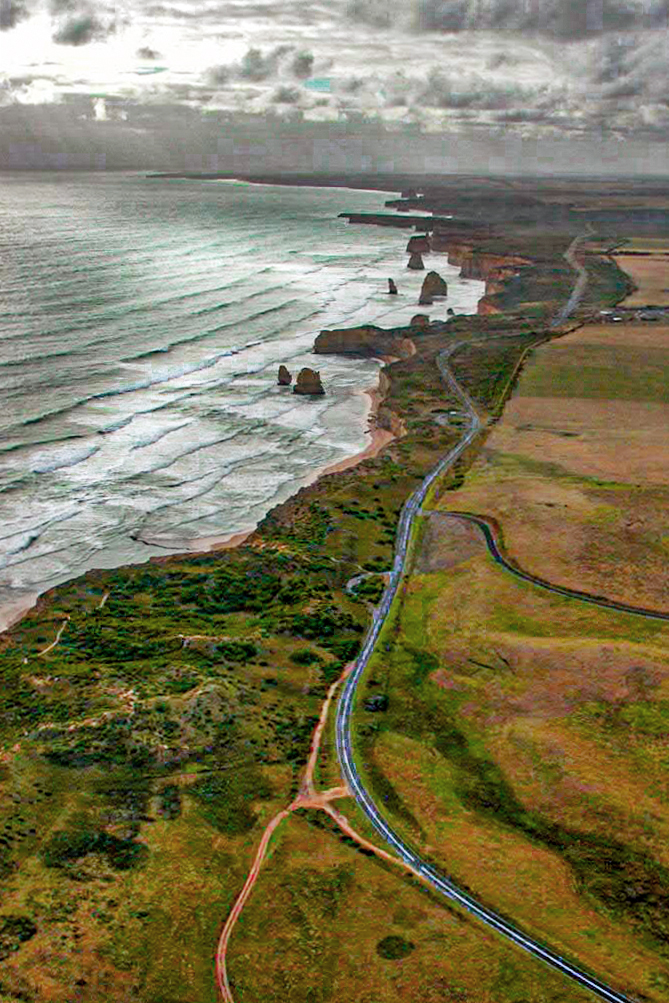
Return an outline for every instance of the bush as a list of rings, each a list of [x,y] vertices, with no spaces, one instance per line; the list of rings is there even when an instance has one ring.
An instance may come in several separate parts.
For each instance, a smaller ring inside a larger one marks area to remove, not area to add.
[[[321,660],[316,652],[311,649],[307,648],[293,652],[289,657],[292,662],[297,665],[305,666],[320,662]]]
[[[224,657],[227,661],[245,663],[256,656],[258,652],[257,646],[250,641],[222,641],[216,647],[216,652]]]
[[[411,954],[415,948],[416,945],[400,936],[390,935],[378,942],[376,947],[377,953],[381,958],[388,960],[399,960]]]
[[[33,921],[26,916],[16,915],[8,915],[0,918],[0,960],[4,959],[19,949],[21,945],[31,939],[37,932],[37,927]]]
[[[63,830],[56,832],[42,850],[41,855],[45,865],[51,868],[67,869],[69,865],[90,854],[95,853],[105,856],[109,865],[116,870],[127,870],[140,866],[145,860],[148,854],[146,846],[131,839],[122,839],[110,834],[83,826],[72,830]]]

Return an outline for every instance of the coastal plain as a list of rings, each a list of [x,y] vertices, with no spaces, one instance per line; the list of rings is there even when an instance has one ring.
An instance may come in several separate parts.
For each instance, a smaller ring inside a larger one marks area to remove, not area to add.
[[[561,201],[569,190],[534,183],[514,193],[468,179],[430,189],[433,211],[457,210],[451,231],[433,235],[432,267],[443,253],[489,284],[479,313],[378,335],[389,346],[409,338],[416,352],[385,366],[376,424],[394,438],[354,468],[324,476],[276,510],[235,550],[157,559],[145,565],[91,574],[54,590],[2,639],[0,882],[0,998],[5,1002],[213,1003],[220,998],[215,962],[219,933],[247,877],[266,824],[297,796],[325,694],[357,653],[393,558],[396,523],[406,498],[463,433],[461,405],[441,380],[436,357],[457,343],[451,368],[490,422],[489,433],[450,471],[426,502],[410,568],[363,684],[355,719],[355,751],[367,786],[394,826],[427,859],[537,937],[636,997],[660,1002],[669,988],[666,746],[669,628],[665,624],[589,607],[517,581],[493,564],[477,531],[447,514],[464,509],[497,519],[508,554],[546,579],[660,608],[667,599],[661,513],[666,504],[665,460],[660,448],[667,325],[593,323],[597,313],[629,295],[632,284],[609,255],[588,258],[588,288],[569,324],[550,326],[576,280],[563,254],[582,231],[587,208],[602,226],[604,196],[578,190],[579,216]],[[311,1003],[336,999],[567,1003],[585,994],[341,832],[324,812],[297,810],[275,831],[257,883],[233,932],[226,960],[236,1003],[277,999]],[[323,788],[340,783],[329,716],[315,777]],[[380,843],[350,797],[335,803],[361,837]],[[468,218],[478,194],[487,218]],[[381,711],[366,704],[382,693],[388,700]]]

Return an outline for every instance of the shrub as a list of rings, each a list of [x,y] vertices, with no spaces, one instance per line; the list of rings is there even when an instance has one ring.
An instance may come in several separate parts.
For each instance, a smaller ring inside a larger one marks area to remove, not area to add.
[[[312,649],[306,648],[294,652],[289,656],[291,661],[295,664],[305,666],[320,662],[321,660],[317,654]]]
[[[16,915],[8,915],[0,918],[0,960],[4,959],[19,949],[21,945],[31,939],[37,932],[37,927],[33,921],[26,916]]]
[[[389,935],[378,942],[376,947],[377,953],[381,958],[388,960],[399,960],[411,954],[415,948],[415,944],[398,935]]]

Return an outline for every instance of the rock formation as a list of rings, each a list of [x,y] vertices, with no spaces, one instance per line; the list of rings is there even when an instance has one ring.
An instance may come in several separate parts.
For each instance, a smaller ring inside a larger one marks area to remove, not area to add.
[[[388,283],[389,287],[388,292],[392,295],[396,295],[398,292],[397,286],[392,278],[388,278]]]
[[[409,269],[416,270],[423,270],[425,266],[424,265],[422,257],[420,253],[416,252],[412,252],[407,266]]]
[[[283,364],[279,366],[278,375],[278,384],[282,386],[289,386],[292,381],[292,376],[289,370]]]
[[[423,282],[419,303],[432,302],[433,297],[442,297],[446,296],[448,291],[446,282],[436,271],[430,271],[426,276]]]
[[[306,367],[299,372],[296,383],[293,389],[293,393],[304,395],[323,395],[325,392],[321,381],[319,372]]]
[[[424,314],[418,314],[413,316],[410,322],[410,326],[414,328],[418,328],[420,330],[426,330],[430,325],[430,319],[428,315]]]
[[[408,253],[428,253],[431,249],[430,238],[425,234],[412,236],[409,240],[406,249]]]
[[[420,296],[418,301],[419,305],[433,305],[433,297],[425,292],[424,290],[421,290]]]
[[[386,330],[370,324],[358,328],[326,330],[320,332],[314,343],[314,353],[319,354],[349,354],[368,357],[391,356],[405,359],[413,354],[413,345],[410,339],[404,338],[393,330]]]

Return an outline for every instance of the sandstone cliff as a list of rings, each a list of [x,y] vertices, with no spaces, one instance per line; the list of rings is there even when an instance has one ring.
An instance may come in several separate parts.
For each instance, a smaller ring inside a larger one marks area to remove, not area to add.
[[[413,354],[414,346],[410,339],[404,338],[391,330],[387,330],[371,325],[354,328],[327,330],[321,331],[315,340],[314,349],[315,354],[348,354],[368,356],[392,356],[400,358],[406,358]]]
[[[293,389],[293,393],[305,395],[323,395],[325,392],[321,381],[319,372],[305,367],[299,372],[296,383]]]
[[[279,365],[278,376],[278,384],[284,386],[289,386],[292,381],[292,376],[290,372],[285,365]]]
[[[491,299],[485,296],[479,300],[477,310],[478,315],[484,316],[487,315],[499,314],[503,313],[499,306],[494,303]]]
[[[407,253],[428,253],[431,249],[431,245],[429,237],[426,235],[414,235],[409,240],[406,249]]]

